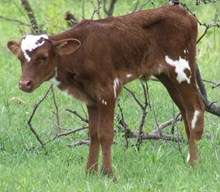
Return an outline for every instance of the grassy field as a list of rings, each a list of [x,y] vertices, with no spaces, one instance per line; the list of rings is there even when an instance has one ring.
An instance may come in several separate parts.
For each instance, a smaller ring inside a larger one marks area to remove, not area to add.
[[[122,133],[117,133],[115,139],[116,143],[113,147],[113,169],[116,180],[98,175],[86,176],[85,172],[88,150],[88,146],[84,145],[72,148],[65,145],[76,142],[87,137],[87,130],[62,138],[61,138],[47,144],[45,148],[41,149],[26,123],[35,105],[44,94],[50,84],[46,83],[31,94],[26,94],[18,90],[18,82],[20,75],[20,65],[16,58],[9,53],[6,48],[7,41],[13,39],[20,39],[24,33],[30,33],[28,28],[8,21],[0,20],[0,69],[1,73],[0,80],[0,167],[0,192],[27,191],[55,191],[92,191],[96,192],[109,191],[159,191],[163,192],[186,191],[220,191],[220,119],[207,113],[205,115],[205,133],[202,140],[198,144],[200,160],[193,169],[186,164],[186,159],[188,147],[186,142],[180,143],[180,149],[177,143],[165,141],[143,141],[140,152],[133,146],[135,139],[129,141],[129,148],[125,151],[125,140]],[[61,0],[39,1],[29,0],[40,24],[47,33],[58,33],[68,28],[63,20],[63,16],[66,11],[72,11],[80,20],[82,16],[82,1]],[[197,59],[204,79],[219,82],[220,66],[220,29],[210,29],[208,33],[198,46]],[[149,82],[148,84],[153,111],[148,110],[144,131],[148,132],[156,126],[154,116],[155,112],[159,124],[171,118],[178,110],[172,103],[164,88],[158,82]],[[33,124],[41,138],[45,141],[52,137],[56,131],[56,126],[54,113],[55,109],[51,93],[38,110],[34,119]],[[61,94],[59,90],[55,89],[59,109],[62,128],[76,128],[85,124],[64,109],[78,110],[82,115],[86,116],[84,105]],[[137,131],[140,121],[141,112],[128,93],[123,91],[120,98],[126,121],[133,130]],[[10,1],[6,0],[0,0],[0,16],[18,19],[28,23],[27,18],[24,14],[19,0]],[[220,3],[196,6],[189,0],[189,6],[203,22],[212,23],[217,10],[220,10]],[[121,15],[129,12],[133,8],[136,1],[131,0],[125,1],[119,0],[113,15]],[[207,91],[210,99],[219,103],[220,93],[219,89],[212,89],[210,84],[206,84]],[[90,18],[93,12],[93,7],[89,1],[85,1],[85,18]],[[128,87],[141,95],[139,82],[133,82]],[[183,123],[179,122],[178,128],[186,140]],[[155,1],[155,6],[162,5],[167,1]],[[204,29],[200,27],[200,36]],[[146,4],[145,8],[152,7]],[[166,132],[171,132],[169,127]]]

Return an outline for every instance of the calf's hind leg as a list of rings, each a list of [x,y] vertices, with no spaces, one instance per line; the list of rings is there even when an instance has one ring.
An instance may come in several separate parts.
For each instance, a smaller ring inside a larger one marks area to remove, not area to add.
[[[175,78],[171,79],[171,80],[181,96],[181,99],[185,109],[185,116],[186,120],[183,122],[185,122],[185,126],[187,130],[189,133],[188,139],[189,149],[187,160],[190,165],[194,166],[195,161],[197,158],[197,156],[196,141],[200,139],[202,135],[203,131],[204,123],[204,105],[201,99],[196,86],[194,75],[193,75],[190,80],[191,80],[189,84],[186,81],[179,83]]]

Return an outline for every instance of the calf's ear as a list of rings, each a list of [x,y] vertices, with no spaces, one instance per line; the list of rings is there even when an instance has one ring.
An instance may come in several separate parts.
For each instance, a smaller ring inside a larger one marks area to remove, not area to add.
[[[58,51],[59,55],[68,55],[72,53],[78,49],[81,45],[81,42],[77,39],[65,39],[58,41],[54,41],[52,42],[54,46],[55,46],[57,51]]]
[[[20,50],[20,42],[19,41],[11,40],[13,41],[9,41],[7,44],[7,47],[13,54],[17,56]]]

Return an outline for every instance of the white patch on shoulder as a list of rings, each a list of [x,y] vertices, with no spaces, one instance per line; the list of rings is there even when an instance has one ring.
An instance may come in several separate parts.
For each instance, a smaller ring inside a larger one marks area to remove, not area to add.
[[[116,99],[117,96],[117,89],[119,85],[119,81],[117,77],[114,81],[113,87],[114,91],[114,95]]]
[[[185,69],[187,69],[191,71],[189,65],[188,61],[184,59],[183,60],[180,56],[179,60],[173,60],[167,56],[165,56],[165,60],[167,63],[168,64],[174,67],[175,67],[175,71],[177,74],[177,79],[179,83],[186,81],[189,85],[190,83],[190,77],[192,76],[188,77],[187,76],[184,72]]]
[[[21,42],[21,49],[24,55],[28,62],[31,60],[31,59],[27,53],[27,51],[31,52],[32,51],[38,47],[39,47],[44,44],[45,41],[43,39],[40,43],[39,41],[41,38],[46,39],[50,38],[47,36],[49,35],[45,35],[45,34],[43,35],[29,35],[25,36],[23,40]]]
[[[195,110],[193,118],[191,123],[192,129],[194,129],[196,125],[198,118],[198,117],[200,113],[198,110]]]
[[[132,77],[132,74],[127,74],[126,77],[128,78]]]

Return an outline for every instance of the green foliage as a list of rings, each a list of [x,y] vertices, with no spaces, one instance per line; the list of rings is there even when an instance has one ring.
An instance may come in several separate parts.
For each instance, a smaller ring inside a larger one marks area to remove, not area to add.
[[[88,151],[88,146],[81,146],[71,149],[66,147],[67,144],[86,138],[87,130],[67,137],[62,138],[48,144],[45,149],[41,149],[26,123],[32,111],[35,104],[47,90],[49,83],[43,85],[32,94],[25,94],[18,90],[18,81],[20,73],[19,61],[6,50],[6,42],[11,39],[20,39],[23,33],[30,33],[30,28],[10,22],[0,20],[0,29],[1,33],[0,44],[0,84],[1,88],[0,97],[0,191],[99,191],[202,191],[220,191],[220,185],[220,122],[219,118],[209,114],[205,114],[205,133],[203,138],[198,144],[200,160],[194,169],[190,168],[185,162],[188,147],[186,142],[180,143],[181,153],[177,143],[161,141],[144,141],[139,154],[133,145],[137,140],[130,140],[128,149],[124,151],[125,139],[121,133],[117,133],[115,139],[116,143],[113,147],[113,167],[116,180],[98,175],[85,176],[85,167]],[[62,0],[48,1],[39,1],[29,0],[40,25],[47,33],[58,33],[68,28],[63,18],[66,11],[72,11],[80,21],[83,16],[82,6],[85,6],[84,17],[89,19],[93,13],[94,7],[97,7],[97,1],[81,1]],[[210,29],[208,33],[199,44],[197,58],[204,79],[219,81],[220,67],[220,29]],[[153,110],[148,110],[144,131],[149,132],[155,126],[154,113],[156,114],[157,120],[160,123],[172,117],[173,111],[177,112],[164,88],[159,83],[153,82],[148,83]],[[52,95],[49,95],[37,112],[32,124],[44,142],[54,136],[52,131],[56,127]],[[56,88],[62,128],[76,128],[84,124],[65,110],[66,108],[73,109],[85,115],[85,108],[83,104],[65,97]],[[137,130],[140,122],[141,111],[127,92],[123,91],[120,97],[120,101],[123,108],[125,119],[133,130]],[[23,12],[19,0],[10,1],[0,0],[0,15],[11,18],[18,19],[24,22],[29,23]],[[217,9],[219,10],[219,3],[196,7],[192,1],[186,1],[191,9],[202,22],[212,23]],[[114,11],[114,15],[122,15],[131,11],[137,1],[131,0],[125,1],[119,0]],[[206,86],[210,99],[219,102],[220,94],[219,89],[213,90],[208,83]],[[133,82],[127,86],[139,94],[143,94],[139,82]],[[157,6],[168,2],[167,1],[153,1]],[[178,126],[181,132],[184,132],[184,127],[181,122]],[[153,4],[147,4],[144,8],[152,8]],[[199,36],[203,33],[204,28],[200,27]],[[105,16],[103,10],[101,10],[101,17]],[[138,7],[145,1],[141,0]],[[98,18],[97,13],[94,18]]]

